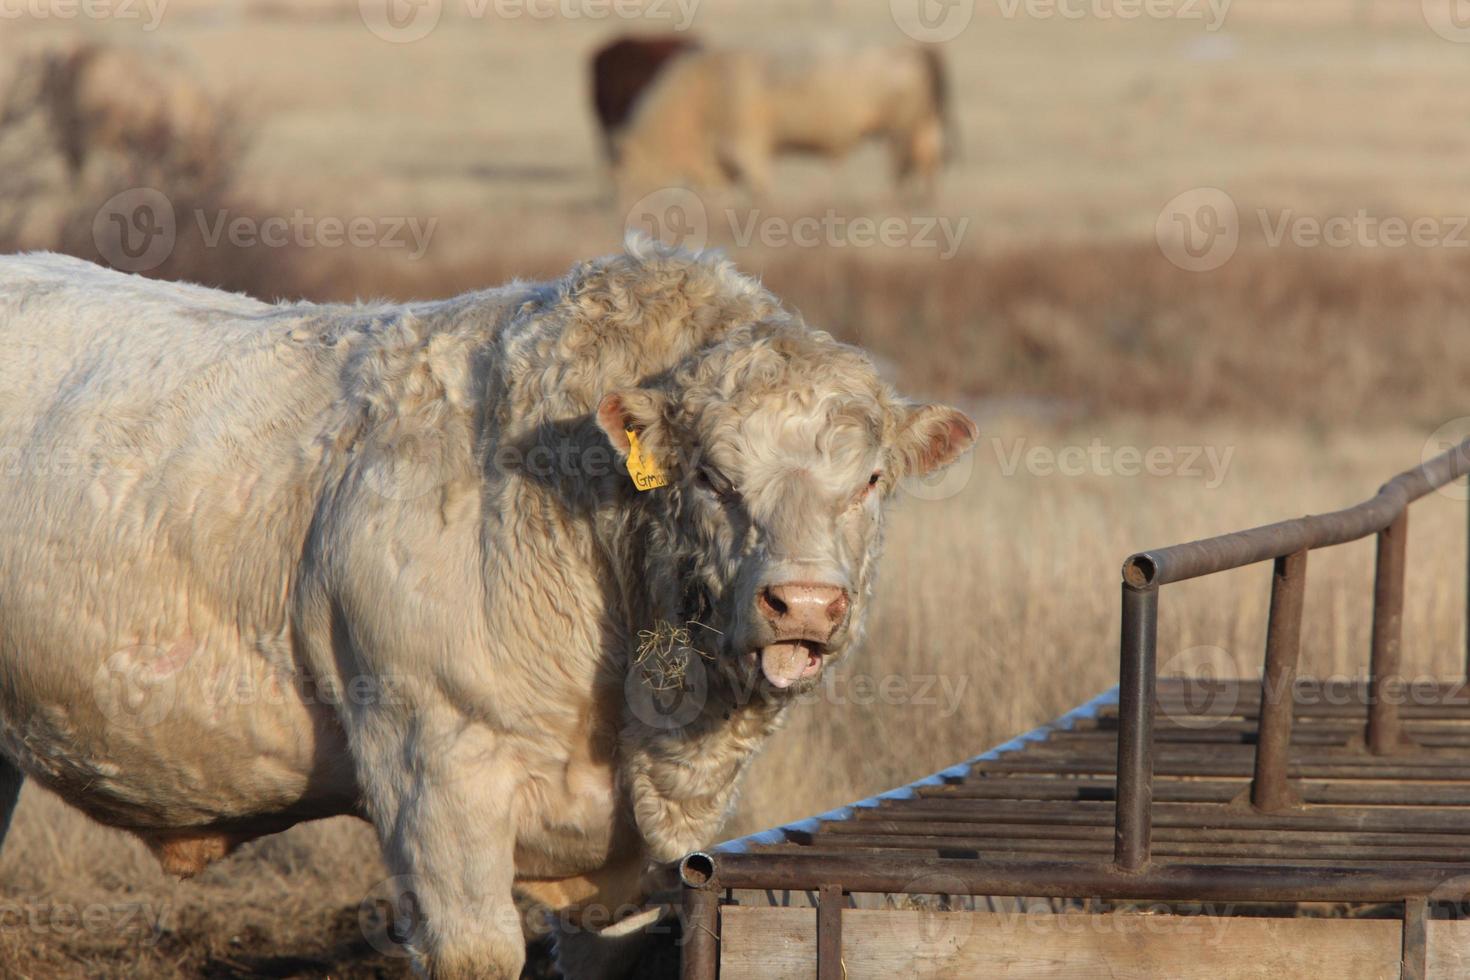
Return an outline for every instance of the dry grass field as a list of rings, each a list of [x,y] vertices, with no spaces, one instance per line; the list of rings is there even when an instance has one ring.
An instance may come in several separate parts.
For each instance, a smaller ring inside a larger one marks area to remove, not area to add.
[[[836,170],[807,160],[783,164],[773,202],[709,196],[710,237],[818,323],[875,351],[907,390],[962,403],[982,425],[979,446],[942,500],[906,494],[893,512],[878,606],[865,650],[836,673],[754,766],[732,834],[760,829],[915,779],[1048,719],[1115,682],[1118,564],[1131,551],[1356,502],[1440,441],[1470,409],[1470,248],[1451,233],[1457,216],[1470,215],[1470,67],[1465,47],[1435,35],[1414,3],[1236,0],[1219,31],[1189,21],[1009,16],[992,0],[948,46],[962,151],[934,201],[913,206],[889,194],[880,153],[865,149]],[[582,74],[587,51],[624,25],[604,21],[471,17],[464,3],[445,2],[441,26],[422,42],[389,45],[364,29],[353,3],[175,0],[154,32],[109,22],[7,21],[0,28],[0,77],[28,51],[81,36],[177,52],[208,89],[243,112],[249,137],[228,184],[187,202],[174,255],[155,271],[270,296],[348,299],[361,295],[425,296],[562,270],[571,260],[617,247],[624,221],[597,156]],[[407,977],[406,961],[378,950],[359,912],[384,874],[367,825],[341,818],[260,841],[187,883],[168,880],[136,841],[90,823],[30,786],[0,859],[0,975],[24,977]],[[1412,517],[1405,647],[1411,674],[1449,676],[1464,670],[1465,494],[1429,498]],[[1224,660],[1245,676],[1260,669],[1269,572],[1264,566],[1165,590],[1159,660],[1167,673]],[[1304,670],[1358,677],[1366,665],[1373,547],[1362,542],[1311,558]],[[218,214],[435,219],[428,249],[201,247],[188,210]],[[786,217],[914,214],[968,221],[956,255],[831,243],[812,248],[732,241],[724,208]],[[899,39],[885,3],[704,0],[693,29],[719,40],[832,28]],[[91,255],[90,218],[122,177],[93,172],[74,185],[45,160],[31,160],[39,182],[5,248],[58,247]],[[1186,272],[1167,261],[1154,238],[1162,208],[1191,187],[1224,188],[1241,214],[1239,251],[1214,272]],[[1360,239],[1345,247],[1273,245],[1269,231],[1283,216],[1321,221],[1364,211],[1376,218],[1433,219],[1444,240],[1406,248]],[[1153,451],[1159,473],[1125,475],[1127,455]]]

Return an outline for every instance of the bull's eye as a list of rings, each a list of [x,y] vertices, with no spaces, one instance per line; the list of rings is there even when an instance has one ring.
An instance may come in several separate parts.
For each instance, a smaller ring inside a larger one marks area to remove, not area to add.
[[[868,484],[869,487],[875,487],[879,482],[882,474],[876,470],[870,477]]]

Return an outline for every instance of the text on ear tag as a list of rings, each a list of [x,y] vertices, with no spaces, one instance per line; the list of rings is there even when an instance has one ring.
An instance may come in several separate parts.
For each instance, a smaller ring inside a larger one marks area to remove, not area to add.
[[[652,456],[645,451],[639,442],[637,433],[632,430],[625,430],[630,444],[627,456],[627,469],[638,491],[646,491],[666,486],[668,481]]]

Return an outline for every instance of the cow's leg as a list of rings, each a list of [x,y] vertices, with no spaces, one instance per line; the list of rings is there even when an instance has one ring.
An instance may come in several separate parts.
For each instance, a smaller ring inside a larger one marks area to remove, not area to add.
[[[434,980],[516,979],[526,958],[523,933],[513,894],[515,781],[496,761],[494,737],[482,729],[457,730],[436,728],[425,719],[399,719],[383,731],[361,731],[354,747],[368,809],[382,842],[385,860],[397,880],[398,934],[406,937],[426,974]]]
[[[908,186],[926,203],[932,203],[935,196],[938,173],[942,165],[944,152],[942,123],[936,119],[923,122],[911,130],[896,133],[891,140],[895,190],[901,194]]]
[[[0,756],[0,844],[2,844],[9,829],[18,801],[24,778],[23,772],[10,760]]]

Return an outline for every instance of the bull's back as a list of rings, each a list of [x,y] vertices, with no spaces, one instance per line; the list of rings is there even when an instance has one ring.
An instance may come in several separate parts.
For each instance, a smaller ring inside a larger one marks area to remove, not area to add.
[[[0,474],[0,752],[102,818],[132,826],[201,825],[254,813],[317,805],[343,789],[341,772],[322,777],[321,759],[337,736],[327,710],[302,698],[286,607],[293,574],[323,474],[318,435],[334,404],[332,364],[319,347],[294,340],[297,317],[244,297],[127,277],[55,255],[0,258]]]

